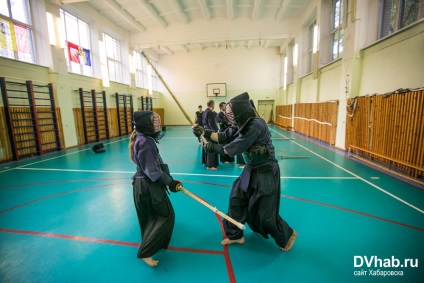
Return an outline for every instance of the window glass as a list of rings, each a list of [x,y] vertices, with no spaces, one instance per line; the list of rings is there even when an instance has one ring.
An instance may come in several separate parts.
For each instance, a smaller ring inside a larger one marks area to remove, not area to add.
[[[117,40],[106,34],[103,34],[103,39],[105,43],[107,60],[108,68],[109,78],[111,81],[122,82],[122,77],[120,48],[120,44]]]
[[[408,26],[424,17],[424,0],[381,0],[380,5],[379,35],[378,38],[382,38],[391,34],[407,26]]]
[[[0,0],[0,14],[1,14],[7,17],[10,17],[8,6],[8,1],[6,0]]]
[[[3,16],[0,19],[0,56],[27,62],[35,63],[34,50],[34,45],[33,32],[31,23],[29,6],[28,4],[28,0],[0,0],[0,14]]]
[[[65,11],[61,9],[60,14],[62,26],[62,30],[64,30],[67,44],[67,48],[65,48],[64,52],[67,59],[68,69],[69,72],[80,74],[87,76],[92,76],[92,54],[90,40],[90,29],[88,24],[76,17]]]
[[[31,24],[30,17],[28,2],[28,0],[11,0],[10,3],[11,7],[11,11],[12,17],[13,19],[26,24]]]

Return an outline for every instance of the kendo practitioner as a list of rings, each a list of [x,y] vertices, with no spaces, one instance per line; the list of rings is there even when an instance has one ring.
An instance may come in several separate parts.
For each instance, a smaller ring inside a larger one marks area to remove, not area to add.
[[[203,128],[211,131],[214,132],[218,132],[218,126],[216,122],[216,112],[214,115],[214,108],[215,104],[213,100],[209,100],[207,103],[207,108],[204,112],[203,110],[202,118]],[[209,170],[217,170],[217,168],[219,164],[218,154],[214,152],[206,152],[203,148],[202,162],[207,168]],[[209,140],[211,139],[205,139],[208,141],[214,143],[216,142]]]
[[[194,123],[200,126],[203,126],[202,120],[202,116],[203,112],[202,109],[202,105],[199,105],[198,107],[198,111],[196,111],[195,116],[195,120],[194,120],[195,122]],[[202,142],[200,137],[198,137],[199,144],[202,145]]]
[[[231,126],[231,125],[225,115],[226,102],[221,102],[219,105],[220,112],[217,114],[217,118],[216,119],[219,126],[219,132],[224,132],[227,128]],[[224,155],[220,155],[220,160],[221,162],[226,164],[234,162],[234,157],[230,157],[230,156],[226,154]]]
[[[133,121],[135,128],[130,138],[129,151],[130,149],[130,160],[135,163],[137,167],[137,171],[133,178],[133,196],[141,233],[142,242],[137,253],[137,257],[141,259],[150,266],[154,267],[158,264],[158,260],[152,259],[152,256],[162,249],[167,249],[171,238],[175,221],[175,214],[171,203],[168,197],[168,188],[173,192],[178,192],[177,187],[182,183],[173,179],[166,164],[163,163],[157,145],[156,145],[162,137],[160,116],[156,113],[151,111],[135,111],[133,114]]]
[[[202,134],[207,138],[220,143],[208,142],[204,147],[207,152],[225,153],[232,157],[242,152],[246,163],[241,175],[233,184],[229,202],[228,216],[241,223],[247,222],[252,230],[267,239],[270,234],[282,251],[289,251],[292,247],[297,236],[297,232],[292,229],[279,215],[280,195],[280,172],[278,163],[275,157],[275,152],[268,127],[264,119],[260,118],[250,102],[248,93],[245,92],[231,99],[226,108],[226,115],[230,123],[236,124],[239,129],[231,127],[224,132],[214,133],[209,130],[198,127],[193,127],[193,133],[197,136]],[[227,238],[222,241],[221,245],[227,245],[235,243],[243,244],[245,241],[243,231],[230,222],[224,219],[223,224]]]

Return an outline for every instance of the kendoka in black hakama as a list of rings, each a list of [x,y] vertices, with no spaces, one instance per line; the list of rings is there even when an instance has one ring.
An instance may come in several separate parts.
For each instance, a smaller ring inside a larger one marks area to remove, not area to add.
[[[218,126],[216,122],[215,116],[213,111],[208,108],[203,112],[202,118],[203,118],[202,122],[205,129],[212,130],[215,132],[218,132]],[[202,157],[202,162],[206,167],[211,168],[213,168],[211,167],[217,168],[219,164],[219,160],[218,155],[217,153],[208,153],[204,151],[203,150]]]
[[[138,133],[134,145],[133,160],[137,165],[137,173],[133,179],[133,190],[134,202],[140,227],[142,241],[137,256],[139,258],[148,258],[155,254],[162,249],[167,249],[171,238],[175,221],[175,214],[171,203],[168,197],[166,185],[162,183],[160,178],[164,173],[162,167],[166,171],[166,167],[162,161],[154,139]]]
[[[275,152],[268,127],[264,119],[257,117],[249,101],[248,94],[244,93],[231,100],[229,113],[225,114],[233,119],[232,123],[236,123],[240,128],[230,127],[224,132],[218,133],[218,145],[211,145],[216,152],[224,152],[233,157],[243,152],[246,163],[244,170],[237,180],[233,183],[227,215],[239,222],[248,224],[252,230],[267,239],[269,234],[280,248],[285,248],[294,230],[279,216],[280,197],[280,171],[278,163],[275,157]],[[242,230],[224,218],[223,223],[226,235],[231,240],[241,239],[244,235]]]

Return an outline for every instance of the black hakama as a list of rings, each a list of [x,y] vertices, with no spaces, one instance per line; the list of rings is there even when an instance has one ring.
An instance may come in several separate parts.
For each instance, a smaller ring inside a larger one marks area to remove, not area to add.
[[[137,173],[133,179],[133,196],[141,233],[142,242],[137,253],[137,258],[147,258],[152,256],[162,249],[167,249],[172,236],[175,220],[175,214],[171,203],[168,197],[166,185],[162,184],[158,179],[162,174],[162,168],[166,168],[163,163],[156,145],[155,141],[151,138],[138,134],[134,146],[133,160],[137,165]]]
[[[280,194],[280,171],[278,163],[276,159],[268,127],[262,118],[251,118],[239,132],[235,133],[233,129],[229,128],[226,132],[218,134],[220,144],[225,144],[224,149],[231,156],[235,156],[246,151],[253,146],[267,146],[269,150],[269,156],[267,160],[259,163],[248,162],[239,178],[233,184],[230,196],[229,206],[227,215],[241,223],[247,223],[252,230],[267,239],[269,234],[279,247],[285,247],[289,239],[293,233],[293,229],[279,216]],[[223,223],[226,235],[231,240],[235,240],[243,237],[243,231],[233,224],[224,219]]]
[[[219,132],[224,132],[227,128],[231,126],[231,125],[225,115],[222,111],[217,114],[217,118],[216,119],[219,125]],[[233,163],[235,158],[233,157],[231,157],[227,154],[221,154],[220,157],[220,161],[223,163]]]
[[[204,111],[202,116],[203,120],[202,119],[204,129],[211,130],[215,131],[213,132],[218,132],[218,125],[217,125],[214,112],[208,108]],[[203,164],[208,168],[213,168],[211,167],[217,168],[219,165],[219,155],[216,153],[210,153],[206,152],[203,148],[202,160],[202,164]],[[207,140],[210,141],[212,140]]]

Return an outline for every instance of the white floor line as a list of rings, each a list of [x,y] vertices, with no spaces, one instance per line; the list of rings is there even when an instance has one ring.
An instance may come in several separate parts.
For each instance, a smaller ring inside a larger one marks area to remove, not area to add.
[[[323,179],[328,180],[326,179],[333,180],[341,180],[345,179],[348,180],[352,180],[359,179],[356,177],[326,177],[317,176],[313,177],[279,177],[282,179]]]
[[[294,141],[292,141],[292,142],[306,150],[315,155],[335,166],[340,169],[363,181],[364,182],[377,189],[395,199],[401,202],[414,209],[423,214],[424,214],[424,210],[421,209],[415,206],[404,200],[389,192],[370,182],[359,176],[350,171],[335,163],[318,154],[307,148]],[[269,130],[271,130],[278,134],[282,136],[285,136],[272,129]]]
[[[51,171],[68,172],[72,172],[91,173],[107,173],[126,174],[134,174],[134,171],[118,171],[98,170],[90,170],[72,169],[68,169],[50,168],[28,168],[20,167],[14,169],[22,170],[41,171]]]
[[[0,171],[0,174],[6,172],[18,169],[21,169],[27,166],[28,166],[44,162],[59,158],[66,156],[75,154],[81,152],[89,150],[91,150],[91,148],[86,148],[88,149],[83,149],[75,151],[76,152],[69,153],[54,157],[35,162],[28,164],[12,168],[2,171]],[[103,143],[106,144],[111,144],[122,141],[123,140],[120,140],[111,142],[107,143]],[[129,139],[128,137],[127,139]]]
[[[134,174],[134,171],[119,171],[97,170],[93,170],[71,169],[48,168],[47,168],[15,168],[19,170],[43,171],[51,171],[70,172],[93,173],[106,173],[127,174]],[[240,175],[225,175],[209,174],[205,174],[185,173],[171,172],[171,175],[188,176],[194,176],[215,177],[236,178]],[[355,177],[318,177],[320,176],[312,177],[300,177],[302,176],[290,177],[284,176],[279,179],[322,179],[326,180],[330,179],[335,180],[350,179],[358,179]]]

